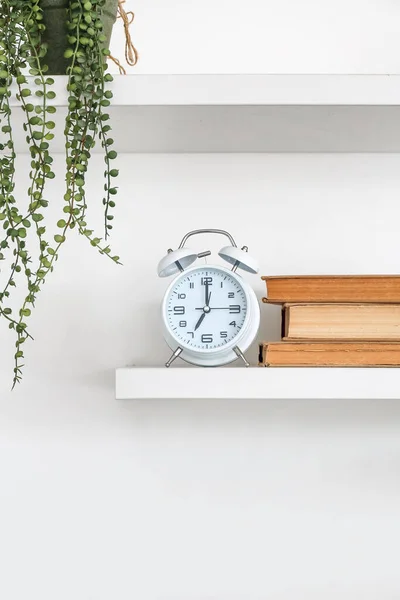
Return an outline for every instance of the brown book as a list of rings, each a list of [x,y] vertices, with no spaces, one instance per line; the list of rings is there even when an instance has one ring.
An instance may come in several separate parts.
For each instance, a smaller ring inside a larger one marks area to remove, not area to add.
[[[400,367],[400,343],[374,342],[274,342],[268,343],[264,342],[259,345],[259,366],[292,367],[380,367]]]
[[[400,304],[329,304],[285,304],[282,311],[282,337],[286,340],[375,340],[400,341]]]
[[[263,301],[276,304],[306,302],[343,302],[400,303],[400,275],[375,275],[341,276],[335,275],[333,276],[265,276],[261,278],[266,282],[267,296]]]

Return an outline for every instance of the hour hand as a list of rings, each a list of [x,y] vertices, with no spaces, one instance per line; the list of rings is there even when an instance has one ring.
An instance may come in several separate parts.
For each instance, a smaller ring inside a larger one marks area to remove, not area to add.
[[[204,311],[203,313],[200,317],[195,326],[194,330],[196,331],[200,326],[206,315],[206,314]]]

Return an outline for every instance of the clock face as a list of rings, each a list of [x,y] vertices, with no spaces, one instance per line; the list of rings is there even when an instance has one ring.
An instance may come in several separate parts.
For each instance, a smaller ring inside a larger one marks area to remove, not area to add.
[[[183,273],[174,283],[170,289],[164,303],[165,317],[170,332],[180,345],[196,351],[219,350],[231,344],[240,333],[245,323],[248,308],[246,294],[238,278],[228,271],[213,267],[204,266]]]

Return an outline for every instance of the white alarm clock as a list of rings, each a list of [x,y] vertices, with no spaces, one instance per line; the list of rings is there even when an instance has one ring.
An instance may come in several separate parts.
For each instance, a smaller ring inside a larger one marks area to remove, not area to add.
[[[184,236],[177,250],[169,250],[158,266],[158,273],[160,277],[176,276],[166,291],[162,304],[162,318],[165,341],[174,352],[166,364],[168,368],[179,355],[186,362],[201,366],[220,366],[241,358],[246,366],[250,366],[244,354],[256,337],[260,321],[260,308],[255,294],[250,285],[235,271],[239,268],[251,273],[258,273],[257,263],[247,252],[247,247],[238,248],[232,236],[226,231],[215,229],[201,229],[190,232]],[[203,233],[223,234],[229,238],[230,245],[222,248],[218,254],[231,265],[230,269],[216,265],[191,266],[197,258],[202,258],[211,254],[208,250],[197,254],[184,246],[189,237]]]

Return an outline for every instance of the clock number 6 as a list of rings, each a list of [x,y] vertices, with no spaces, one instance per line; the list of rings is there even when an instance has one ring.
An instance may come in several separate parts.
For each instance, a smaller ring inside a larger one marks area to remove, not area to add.
[[[202,334],[201,339],[202,343],[212,343],[213,341],[213,335],[211,334]]]

